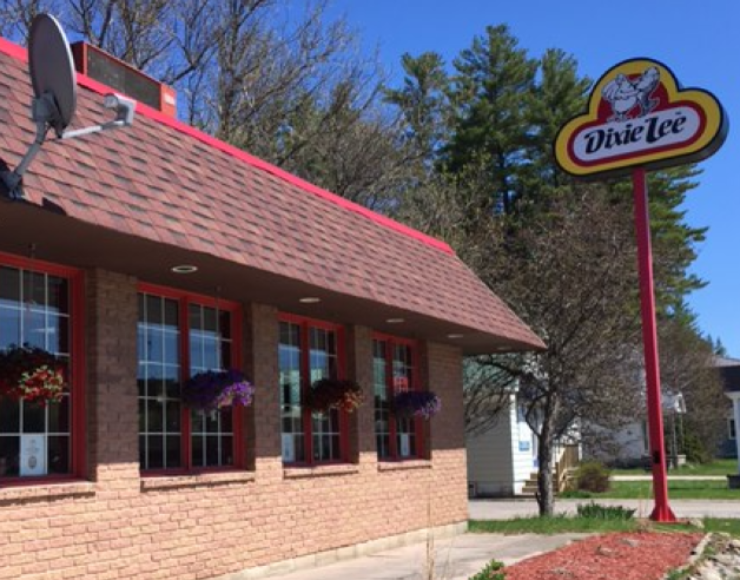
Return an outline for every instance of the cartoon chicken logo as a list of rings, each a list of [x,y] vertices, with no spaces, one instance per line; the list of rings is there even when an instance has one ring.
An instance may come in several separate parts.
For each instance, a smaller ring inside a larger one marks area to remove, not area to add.
[[[632,80],[624,74],[619,74],[611,81],[605,85],[602,91],[603,98],[610,103],[613,114],[607,121],[624,122],[630,118],[629,113],[638,105],[640,109],[639,118],[647,115],[659,104],[659,100],[651,98],[652,94],[659,84],[660,78],[660,72],[656,67],[652,66],[645,70],[641,76]]]

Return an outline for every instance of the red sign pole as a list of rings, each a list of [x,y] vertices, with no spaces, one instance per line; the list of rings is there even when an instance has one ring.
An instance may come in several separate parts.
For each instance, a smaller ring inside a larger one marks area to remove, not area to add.
[[[645,168],[635,168],[632,174],[633,182],[634,206],[640,282],[641,307],[647,394],[648,418],[655,504],[651,519],[660,522],[675,522],[676,518],[668,504],[667,472],[664,441],[658,351],[650,229],[646,174]]]

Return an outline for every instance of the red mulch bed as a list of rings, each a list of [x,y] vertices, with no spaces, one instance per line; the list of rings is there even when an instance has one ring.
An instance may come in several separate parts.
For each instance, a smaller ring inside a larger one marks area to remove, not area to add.
[[[528,559],[505,569],[507,580],[659,580],[670,570],[685,565],[692,550],[702,538],[702,534],[662,533],[616,533],[587,538],[555,551]]]

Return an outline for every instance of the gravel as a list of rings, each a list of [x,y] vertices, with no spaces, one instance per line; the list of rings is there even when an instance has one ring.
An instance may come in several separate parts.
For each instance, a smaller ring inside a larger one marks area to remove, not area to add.
[[[708,542],[703,556],[699,560],[693,571],[687,576],[685,580],[724,580],[740,578],[740,541],[726,534],[712,534]]]
[[[702,538],[703,534],[637,532],[633,533],[616,533],[590,537],[561,549],[528,559],[505,569],[506,580],[660,580],[670,571],[686,565],[692,552]],[[708,580],[717,576],[696,576],[697,579]],[[720,580],[737,576],[724,577],[719,575]]]

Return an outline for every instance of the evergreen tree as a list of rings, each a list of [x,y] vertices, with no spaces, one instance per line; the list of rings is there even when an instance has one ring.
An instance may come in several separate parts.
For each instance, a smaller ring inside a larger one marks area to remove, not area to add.
[[[529,58],[505,25],[487,27],[484,35],[475,37],[470,48],[463,50],[454,62],[455,73],[449,93],[453,109],[452,134],[448,143],[444,148],[444,158],[448,170],[455,174],[469,165],[484,162],[489,166],[489,188],[481,192],[480,203],[483,210],[492,211],[499,203],[507,215],[514,210],[514,199],[523,191],[519,170],[526,157],[526,151],[533,137],[528,114],[533,98],[538,61]]]

